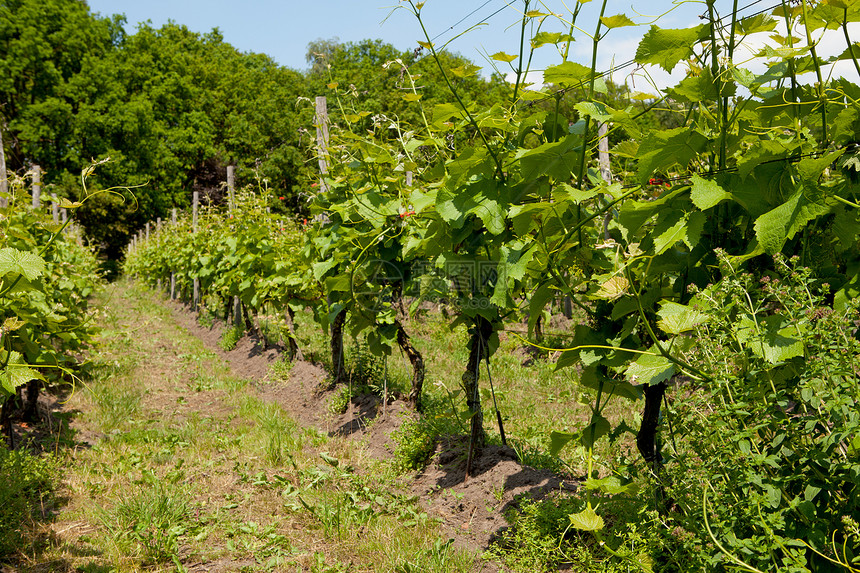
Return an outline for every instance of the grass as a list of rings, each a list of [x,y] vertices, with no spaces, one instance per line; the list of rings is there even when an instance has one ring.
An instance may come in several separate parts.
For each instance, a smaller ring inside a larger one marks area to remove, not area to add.
[[[52,523],[40,525],[42,532],[25,531],[30,541],[15,544],[14,570],[151,571],[182,571],[192,563],[215,563],[236,571],[470,571],[476,556],[440,543],[438,525],[423,514],[413,498],[396,493],[397,473],[382,465],[369,472],[361,445],[301,427],[276,404],[261,401],[247,381],[237,380],[215,356],[179,327],[153,296],[124,283],[105,304],[107,322],[94,363],[96,375],[71,397],[68,409],[78,412],[71,426],[79,440],[85,437],[91,446],[60,450],[55,463],[62,470],[65,507]],[[52,490],[45,484],[32,501]]]

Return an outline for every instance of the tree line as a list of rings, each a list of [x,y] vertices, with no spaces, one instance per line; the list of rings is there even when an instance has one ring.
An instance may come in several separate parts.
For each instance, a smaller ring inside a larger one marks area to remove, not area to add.
[[[403,84],[406,69],[420,81],[419,89],[424,102],[446,101],[448,86],[420,49],[402,51],[377,39],[345,44],[336,39],[318,40],[307,46],[308,70],[300,71],[281,66],[266,54],[244,53],[226,42],[218,29],[201,35],[174,21],[159,28],[143,23],[134,34],[125,32],[123,15],[101,16],[79,0],[1,0],[0,5],[0,131],[8,171],[24,174],[33,164],[42,167],[44,183],[60,196],[80,200],[79,170],[93,160],[110,159],[89,182],[90,189],[124,188],[117,194],[102,194],[87,202],[74,216],[105,258],[116,259],[132,234],[146,221],[166,216],[173,207],[187,207],[195,189],[209,202],[222,203],[226,165],[237,165],[237,185],[254,184],[276,189],[270,210],[300,215],[306,212],[309,187],[316,177],[312,154],[313,97],[334,89],[347,90],[357,107],[375,111],[362,119],[369,125],[383,118],[414,121]],[[503,78],[468,74],[458,80],[458,87],[476,104],[487,106],[502,98]],[[457,54],[443,54],[452,68],[475,66]]]

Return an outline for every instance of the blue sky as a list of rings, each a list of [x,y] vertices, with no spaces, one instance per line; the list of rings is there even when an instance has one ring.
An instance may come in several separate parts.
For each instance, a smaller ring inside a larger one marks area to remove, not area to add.
[[[368,38],[379,38],[402,50],[414,48],[423,36],[417,20],[408,9],[391,10],[398,5],[398,0],[323,0],[305,1],[243,0],[87,0],[91,10],[104,15],[119,13],[127,15],[129,32],[133,32],[139,22],[150,20],[157,28],[171,19],[197,32],[207,32],[216,27],[222,32],[226,41],[243,51],[266,53],[281,65],[301,70],[306,68],[305,55],[308,43],[318,38],[338,38],[342,41],[356,41]],[[429,34],[440,44],[486,20],[485,24],[454,40],[448,47],[482,65],[487,65],[482,54],[502,51],[514,53],[518,48],[521,0],[427,0],[421,13]],[[644,26],[615,29],[601,47],[600,60],[608,66],[614,56],[618,63],[632,58],[638,39],[648,28]],[[704,4],[688,3],[662,19],[664,27],[683,27],[697,22],[696,16]],[[599,8],[598,1],[585,5],[577,23],[590,33],[594,28]],[[590,38],[579,32],[571,55],[586,64],[590,57]],[[637,14],[628,3],[610,0],[607,15],[623,12],[638,22],[650,22],[649,18]],[[559,63],[558,54],[551,45],[538,50],[535,63],[538,68]],[[545,0],[543,9],[533,0],[530,6],[570,17],[563,0]],[[562,30],[563,24],[550,17],[549,30]],[[664,2],[660,12],[671,7],[671,3]],[[573,7],[577,0],[567,0],[566,5]],[[643,3],[651,8],[655,3]]]
[[[150,21],[156,28],[171,20],[203,34],[217,27],[227,41],[241,51],[265,53],[282,65],[299,70],[306,69],[305,55],[308,43],[316,39],[338,38],[342,42],[380,38],[401,50],[412,49],[423,36],[418,21],[408,9],[393,9],[406,3],[396,0],[316,0],[310,1],[280,0],[87,0],[91,10],[106,15],[118,13],[127,15],[127,30],[133,33],[139,22]],[[421,14],[428,32],[438,46],[480,23],[486,23],[453,40],[448,47],[489,70],[486,55],[502,51],[513,54],[518,50],[522,0],[426,0]],[[658,15],[660,27],[679,28],[696,24],[706,9],[703,1],[660,0],[634,3],[609,0],[605,15],[624,13],[641,26],[614,29],[600,45],[597,65],[601,70],[632,59],[640,38]],[[575,33],[576,41],[571,50],[570,58],[589,65],[592,45],[587,33],[593,33],[601,2],[592,1],[585,4],[576,24],[583,29]],[[558,14],[568,20],[576,0],[531,0],[531,8]],[[644,72],[629,67],[617,73],[613,79],[630,84],[635,90],[650,91]],[[561,62],[554,46],[544,46],[536,52],[531,69],[539,69]],[[746,0],[739,3],[745,16],[779,2]],[[659,69],[646,71],[658,86],[668,85],[670,77]],[[566,25],[550,16],[543,30],[566,31]],[[732,0],[717,0],[717,10],[722,14],[730,13]],[[836,33],[832,42],[840,52],[846,48]],[[860,30],[856,26],[851,29],[855,41],[860,39]],[[684,75],[679,65],[674,75],[675,81]],[[821,46],[819,55],[826,55]]]

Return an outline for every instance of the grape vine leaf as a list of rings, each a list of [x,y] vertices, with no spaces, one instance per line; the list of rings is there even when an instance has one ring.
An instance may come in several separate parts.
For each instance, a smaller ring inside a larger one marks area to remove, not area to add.
[[[808,222],[828,213],[831,209],[830,205],[817,203],[809,200],[802,187],[783,204],[759,216],[755,223],[754,227],[758,241],[766,253],[773,255],[781,250],[786,241],[794,237]]]
[[[597,531],[604,528],[604,522],[601,516],[597,515],[592,507],[588,506],[582,511],[576,514],[571,514],[568,516],[572,527],[579,530],[586,531]]]
[[[561,64],[549,67],[544,72],[544,82],[548,84],[559,85],[574,86],[583,84],[589,80],[592,74],[592,69],[572,61],[568,61]]]
[[[683,29],[661,29],[653,24],[640,43],[635,54],[635,61],[640,64],[654,64],[658,65],[670,73],[678,63],[693,56],[694,52],[694,46],[707,35],[709,27],[703,24],[695,27]]]
[[[804,345],[797,327],[790,324],[785,317],[779,314],[775,314],[762,318],[746,316],[739,321],[737,330],[738,338],[741,342],[758,357],[766,360],[772,364],[778,364],[791,358],[804,356]]]
[[[8,362],[6,367],[0,373],[0,386],[10,394],[15,393],[16,389],[30,381],[35,379],[44,380],[42,375],[28,366],[23,360],[22,356],[19,352],[12,351],[8,356]]]
[[[576,438],[577,434],[568,432],[552,431],[550,435],[550,439],[549,454],[556,457],[563,447],[572,440]]]
[[[623,13],[622,13],[611,16],[605,16],[600,18],[601,23],[609,29],[631,26],[635,26],[638,25]]]
[[[797,170],[802,180],[809,184],[813,184],[817,183],[824,170],[828,168],[831,164],[843,154],[845,150],[840,149],[818,158],[808,157],[801,160],[797,165]]]
[[[508,54],[500,51],[490,56],[494,60],[509,63],[517,59],[517,55]]]
[[[565,181],[569,180],[571,173],[577,172],[580,161],[579,145],[583,139],[579,136],[572,134],[557,142],[545,143],[520,155],[520,163],[523,179],[528,181],[535,180],[544,174],[549,175],[560,181]]]
[[[676,165],[680,165],[685,168],[697,155],[705,150],[709,140],[702,134],[688,127],[680,127],[675,129],[662,131],[655,131],[651,133],[640,143],[638,151],[639,155],[638,175],[640,184],[645,185],[648,181],[657,172]]]
[[[661,307],[657,314],[660,318],[656,324],[664,333],[671,334],[679,334],[693,329],[694,327],[707,321],[708,316],[698,311],[691,307],[670,301],[665,300],[661,302]]]
[[[547,44],[558,44],[564,42],[570,42],[574,41],[574,38],[568,34],[553,32],[540,31],[533,36],[531,40],[531,46],[535,49]]]
[[[691,200],[700,210],[704,211],[715,206],[724,200],[731,198],[731,194],[727,192],[715,181],[711,179],[706,179],[694,174],[691,178],[692,183],[691,196]]]
[[[7,247],[0,249],[0,277],[9,274],[16,274],[21,275],[29,281],[33,280],[40,276],[45,270],[45,261],[38,255],[29,252]]]
[[[687,217],[679,211],[671,211],[660,217],[651,234],[655,236],[654,241],[654,252],[658,255],[662,254],[676,243],[686,237],[687,233]]]
[[[601,390],[607,394],[613,396],[623,397],[632,400],[638,400],[642,395],[641,390],[637,387],[627,381],[610,377],[600,373],[596,365],[593,364],[586,367],[580,375],[580,384],[588,388],[595,390]]]
[[[593,413],[590,423],[581,431],[580,443],[587,448],[592,448],[595,442],[610,432],[611,428],[610,422],[604,417],[598,413]]]
[[[676,366],[664,356],[658,353],[657,347],[653,347],[649,350],[650,354],[643,354],[638,357],[636,361],[632,362],[625,371],[626,376],[632,381],[639,384],[643,384],[654,385],[669,379],[676,372]]]
[[[716,99],[718,95],[716,85],[709,69],[705,68],[700,75],[691,75],[683,79],[674,87],[668,89],[668,92],[671,97],[679,101],[690,102],[712,101]],[[727,93],[733,85],[729,84],[723,86],[724,90],[721,95],[726,96],[734,94]]]

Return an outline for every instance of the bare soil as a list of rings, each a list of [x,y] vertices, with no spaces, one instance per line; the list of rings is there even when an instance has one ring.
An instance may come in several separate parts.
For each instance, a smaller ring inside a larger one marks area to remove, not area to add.
[[[418,496],[428,516],[442,518],[447,535],[455,540],[456,546],[479,553],[487,549],[495,537],[508,526],[504,514],[518,508],[518,500],[524,495],[540,500],[551,492],[561,490],[574,491],[577,485],[552,472],[521,465],[513,448],[489,445],[474,459],[471,475],[467,477],[465,471],[468,440],[465,436],[452,436],[438,442],[430,463],[408,484],[409,492]],[[232,351],[225,352],[216,345],[225,327],[219,324],[206,328],[197,323],[194,312],[177,303],[168,303],[179,323],[227,361],[237,376],[254,380],[262,398],[277,403],[303,425],[315,427],[333,436],[337,435],[363,440],[370,456],[380,459],[390,458],[395,450],[391,435],[407,416],[416,415],[404,401],[391,396],[383,409],[381,398],[375,395],[364,395],[353,398],[345,413],[337,416],[329,411],[329,404],[337,390],[320,390],[325,386],[328,374],[321,366],[305,361],[295,361],[287,380],[269,380],[269,368],[287,350],[276,346],[264,351],[253,337],[244,337]]]

